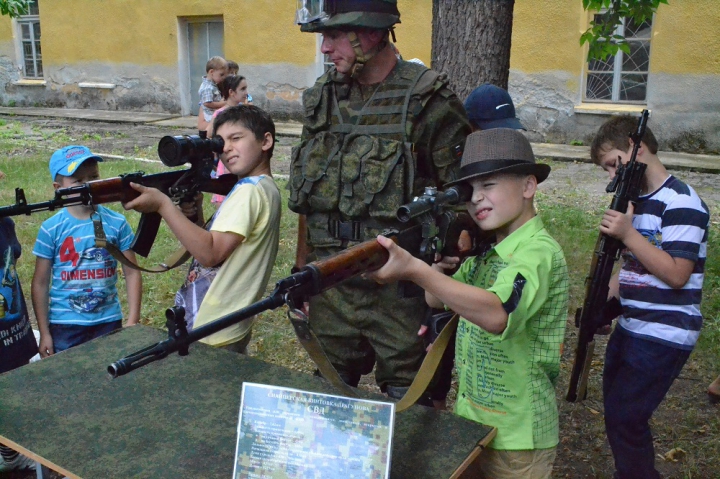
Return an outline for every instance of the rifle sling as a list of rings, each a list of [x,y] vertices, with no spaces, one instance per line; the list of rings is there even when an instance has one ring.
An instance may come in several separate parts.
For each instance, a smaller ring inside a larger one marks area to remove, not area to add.
[[[288,311],[288,317],[294,328],[298,340],[310,357],[315,363],[321,375],[343,394],[350,397],[358,397],[357,391],[343,381],[325,353],[322,346],[310,327],[307,316],[300,310],[289,306]]]
[[[319,341],[312,331],[307,317],[300,309],[289,307],[288,316],[293,326],[300,343],[318,368],[322,376],[346,396],[353,397],[358,397],[356,390],[345,383],[336,370],[325,353]],[[396,412],[400,412],[412,406],[423,395],[434,376],[438,366],[457,326],[459,317],[455,314],[441,332],[426,355],[421,366],[407,392],[396,404]]]
[[[423,395],[434,376],[448,344],[452,338],[457,326],[459,318],[458,314],[454,314],[450,321],[445,326],[430,348],[423,361],[420,368],[407,392],[403,397],[396,405],[396,411],[399,412],[408,408],[416,402]]]
[[[186,262],[191,256],[185,248],[181,247],[167,257],[165,261],[158,266],[146,267],[141,266],[137,263],[130,260],[121,252],[117,246],[107,241],[102,224],[101,220],[97,218],[93,220],[96,247],[105,249],[120,263],[125,266],[148,273],[159,273],[166,272],[179,266]]]

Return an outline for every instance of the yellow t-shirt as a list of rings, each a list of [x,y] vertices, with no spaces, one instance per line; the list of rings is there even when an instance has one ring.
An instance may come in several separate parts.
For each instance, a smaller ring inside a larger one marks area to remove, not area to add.
[[[212,224],[211,231],[230,232],[242,235],[245,239],[225,261],[220,268],[201,304],[195,322],[194,329],[232,312],[236,311],[257,301],[263,296],[275,262],[278,248],[281,207],[281,199],[279,191],[272,178],[263,175],[243,178],[238,182],[222,204]],[[248,319],[202,339],[204,343],[215,346],[222,346],[239,341],[247,335],[252,326],[253,319]]]

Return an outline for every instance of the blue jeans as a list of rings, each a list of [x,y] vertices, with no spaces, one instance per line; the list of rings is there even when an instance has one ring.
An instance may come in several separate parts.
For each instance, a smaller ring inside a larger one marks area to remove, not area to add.
[[[617,479],[659,479],[660,477],[654,466],[654,452],[653,439],[649,424],[650,418],[663,399],[687,360],[691,351],[674,348],[650,341],[633,337],[616,328],[608,342],[603,377],[603,388],[606,432],[614,457]]]
[[[119,320],[92,326],[85,326],[66,324],[50,324],[49,327],[53,343],[54,352],[57,353],[104,335],[122,327],[122,321]]]

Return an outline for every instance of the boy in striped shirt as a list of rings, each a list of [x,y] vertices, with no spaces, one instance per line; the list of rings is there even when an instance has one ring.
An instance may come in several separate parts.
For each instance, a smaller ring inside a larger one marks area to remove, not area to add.
[[[651,130],[647,127],[638,151],[637,160],[647,166],[638,200],[629,206],[626,213],[610,210],[605,211],[600,227],[601,232],[619,240],[625,245],[622,268],[610,281],[610,294],[620,299],[623,311],[608,342],[603,377],[603,387],[606,430],[614,458],[617,478],[661,478],[654,466],[654,449],[649,420],[679,374],[697,341],[702,324],[700,309],[709,224],[709,209],[692,188],[668,173],[657,155],[658,143]],[[628,134],[636,129],[637,119],[629,116],[618,116],[611,119],[601,126],[591,146],[591,159],[614,178],[617,168],[630,160],[633,144]]]

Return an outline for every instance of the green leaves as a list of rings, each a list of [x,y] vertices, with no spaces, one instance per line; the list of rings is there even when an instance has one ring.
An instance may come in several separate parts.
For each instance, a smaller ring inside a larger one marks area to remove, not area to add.
[[[630,54],[630,48],[624,36],[617,33],[618,27],[623,24],[624,19],[632,19],[634,24],[639,25],[652,18],[660,4],[668,4],[668,0],[582,0],[584,10],[599,12],[590,23],[590,27],[580,36],[580,45],[588,44],[588,61],[595,59],[605,61],[609,56],[617,54],[618,50]]]
[[[23,15],[27,14],[29,10],[29,6],[32,0],[0,0],[0,14],[4,15],[8,15],[13,18]]]

